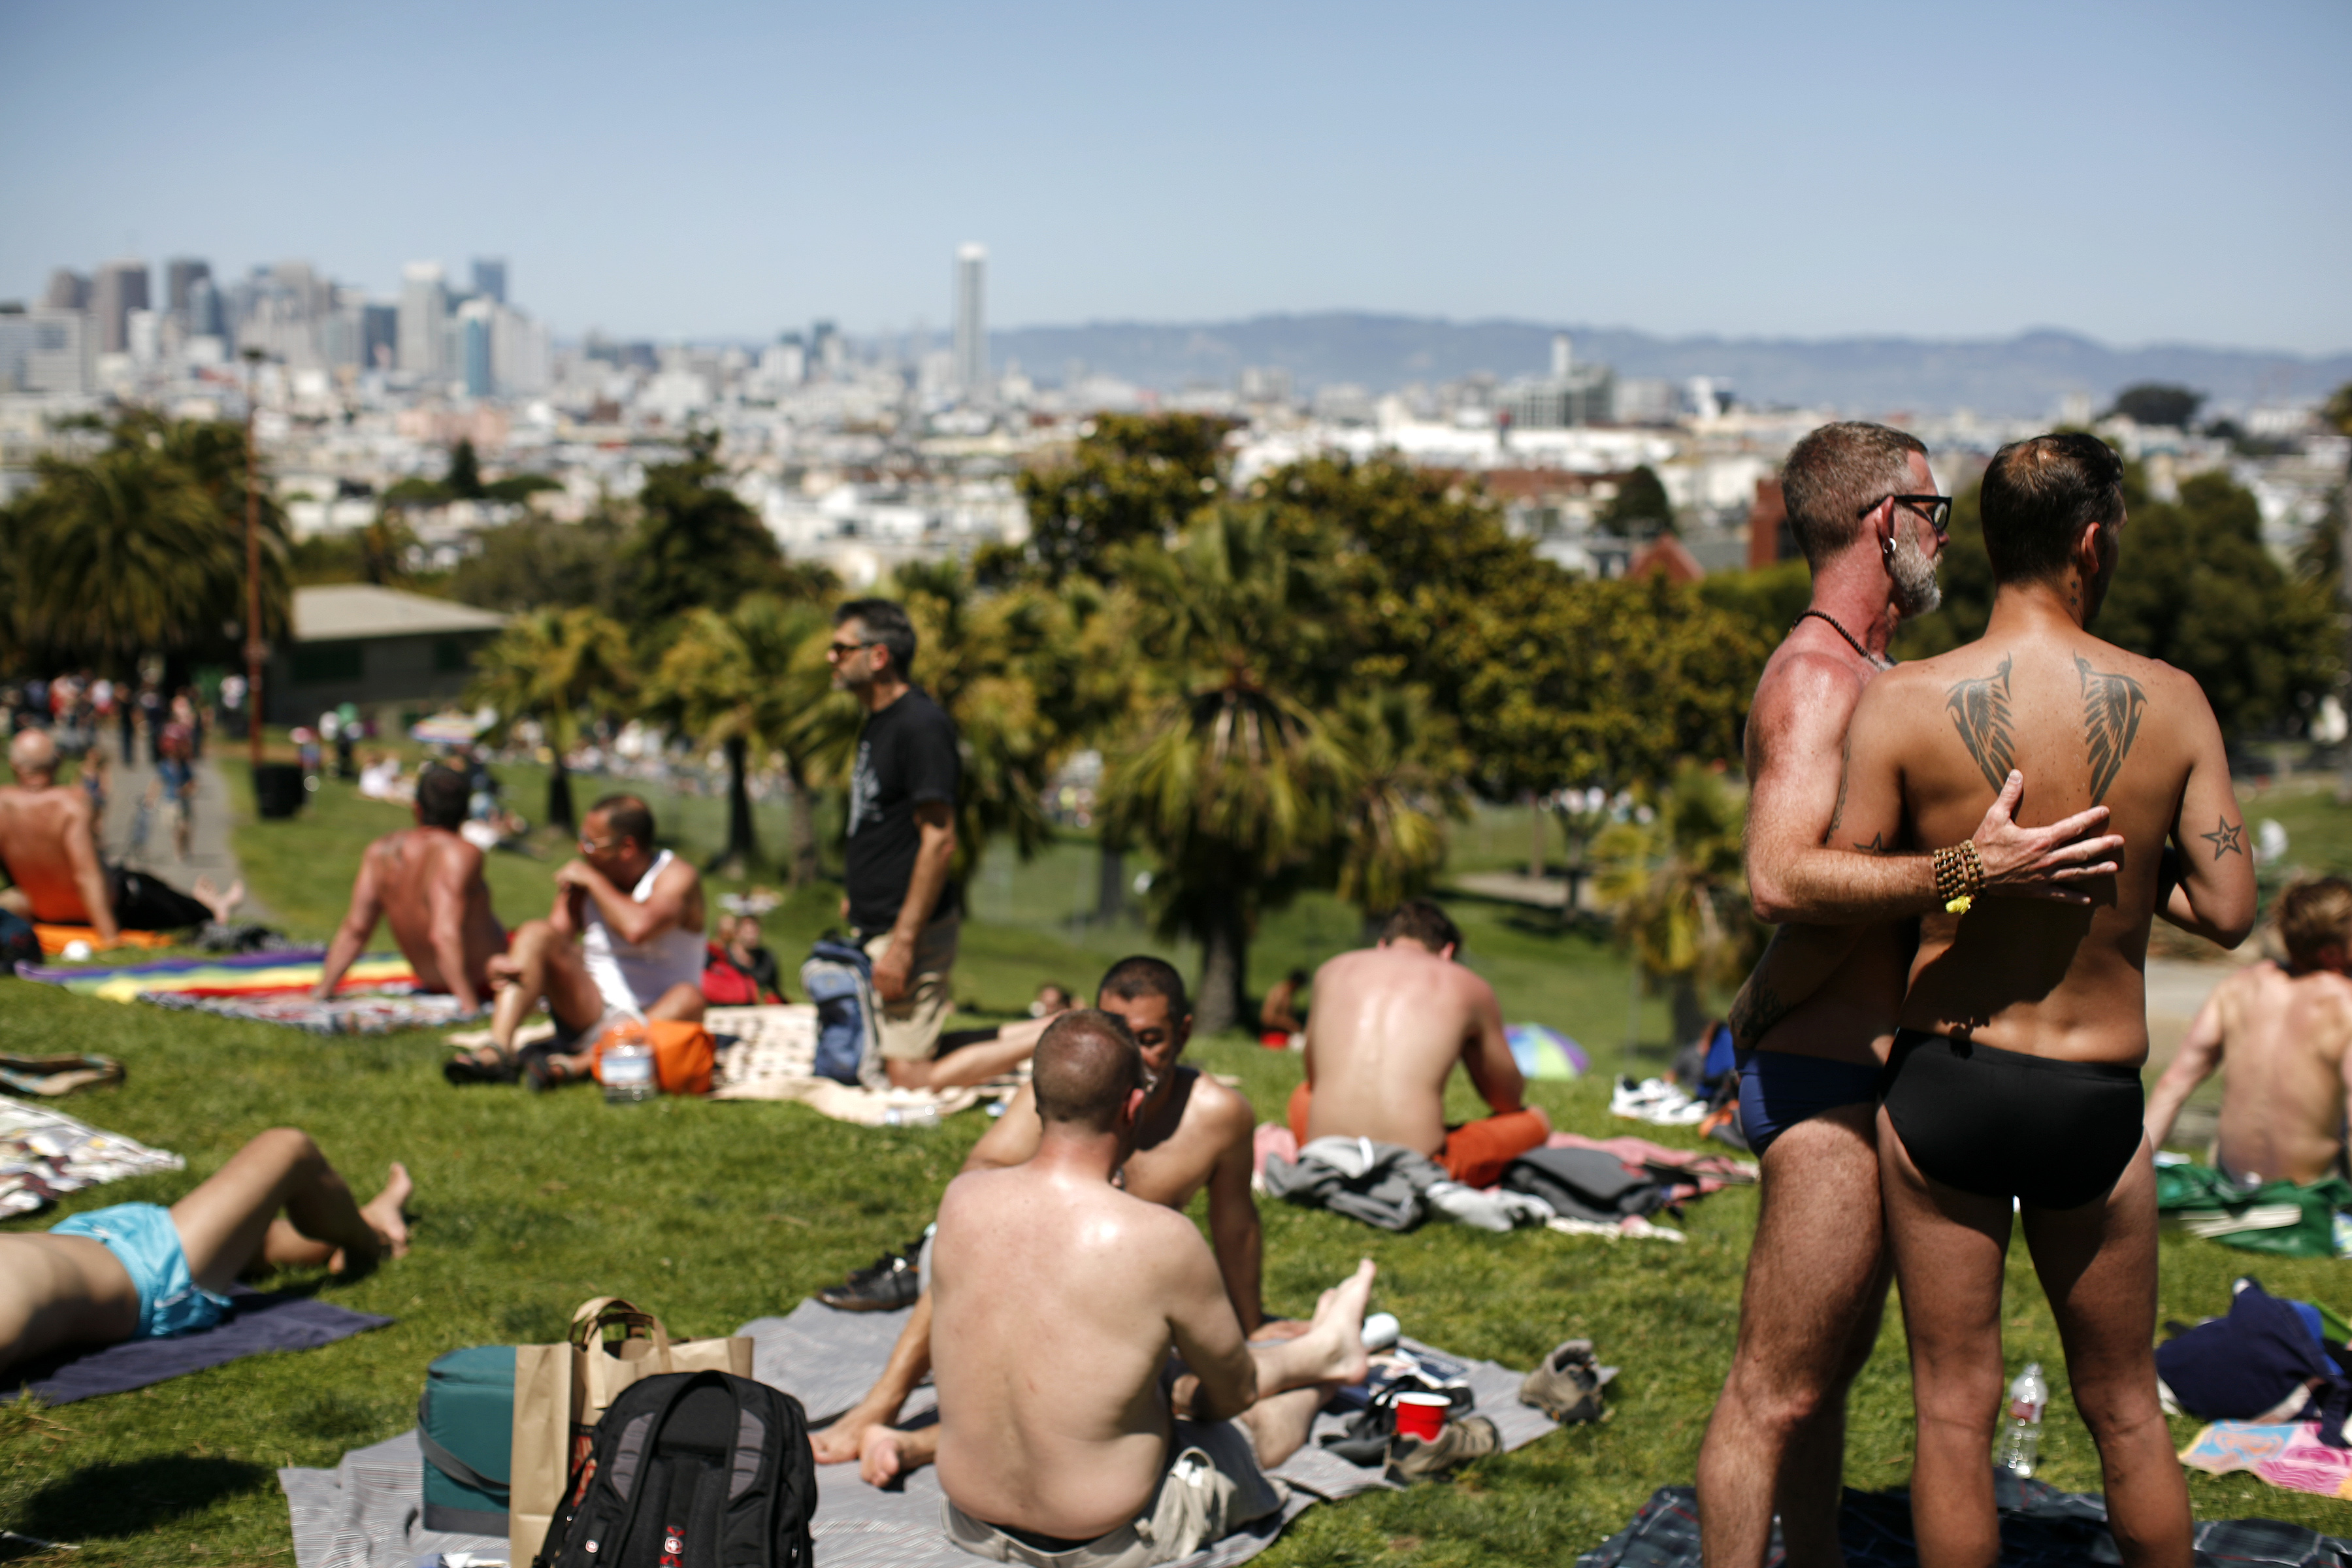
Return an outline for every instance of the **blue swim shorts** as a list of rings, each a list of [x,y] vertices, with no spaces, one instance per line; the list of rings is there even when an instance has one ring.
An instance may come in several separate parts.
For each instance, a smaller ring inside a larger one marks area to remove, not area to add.
[[[156,1339],[207,1329],[218,1322],[229,1303],[227,1298],[204,1290],[193,1280],[183,1245],[167,1207],[142,1203],[114,1205],[72,1216],[51,1228],[51,1234],[85,1236],[101,1242],[121,1262],[132,1279],[139,1297],[140,1318],[134,1339]]]
[[[1845,1105],[1875,1103],[1882,1069],[1875,1063],[1866,1066],[1787,1052],[1757,1049],[1742,1062],[1739,1093],[1740,1126],[1751,1150],[1759,1157],[1782,1132],[1803,1120]]]

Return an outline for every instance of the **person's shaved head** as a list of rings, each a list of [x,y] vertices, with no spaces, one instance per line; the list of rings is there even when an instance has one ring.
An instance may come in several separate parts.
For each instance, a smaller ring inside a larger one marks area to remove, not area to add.
[[[1034,1092],[1042,1123],[1064,1122],[1097,1133],[1113,1131],[1118,1125],[1119,1110],[1142,1082],[1143,1063],[1137,1043],[1123,1022],[1112,1015],[1093,1009],[1075,1009],[1058,1016],[1041,1036],[1034,1056]]]
[[[39,729],[27,729],[16,734],[10,742],[9,756],[11,767],[20,778],[26,775],[49,775],[55,773],[58,763],[58,754],[54,741],[47,731]]]

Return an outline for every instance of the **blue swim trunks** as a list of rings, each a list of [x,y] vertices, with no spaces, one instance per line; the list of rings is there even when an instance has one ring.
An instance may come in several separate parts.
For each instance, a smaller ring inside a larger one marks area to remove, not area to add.
[[[1866,1066],[1787,1052],[1757,1049],[1742,1061],[1739,1093],[1740,1126],[1751,1150],[1759,1157],[1782,1132],[1803,1120],[1845,1105],[1875,1103],[1882,1069],[1875,1063]]]
[[[152,1204],[124,1204],[74,1215],[52,1227],[50,1234],[84,1236],[100,1241],[110,1250],[131,1276],[139,1295],[140,1318],[134,1339],[157,1339],[206,1329],[217,1323],[229,1304],[227,1298],[204,1290],[193,1280],[183,1245],[167,1208]]]

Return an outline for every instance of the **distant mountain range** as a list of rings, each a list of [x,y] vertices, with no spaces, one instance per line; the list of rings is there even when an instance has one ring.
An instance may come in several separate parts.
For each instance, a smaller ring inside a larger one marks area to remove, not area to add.
[[[1232,386],[1244,366],[1285,369],[1301,394],[1332,384],[1354,384],[1377,394],[1416,382],[1433,384],[1484,371],[1506,378],[1546,373],[1555,331],[1570,332],[1577,360],[1610,363],[1622,377],[1671,379],[1708,375],[1750,404],[1832,407],[1851,413],[1973,411],[2027,418],[2053,415],[2067,394],[2086,394],[2101,405],[2125,385],[2151,381],[2189,384],[2224,408],[2318,397],[2352,379],[2352,353],[2317,358],[2179,344],[2120,350],[2073,333],[2044,329],[2001,340],[1668,338],[1627,330],[1567,327],[1519,321],[1459,321],[1370,313],[1328,312],[1186,324],[1113,322],[1023,328],[992,333],[992,361],[1000,369],[1014,359],[1037,380],[1062,381],[1073,364],[1169,394],[1194,385]]]

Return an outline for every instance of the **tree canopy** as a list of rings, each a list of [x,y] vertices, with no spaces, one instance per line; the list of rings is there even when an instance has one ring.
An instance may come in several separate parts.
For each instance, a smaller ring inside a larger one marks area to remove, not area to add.
[[[2143,426],[2189,428],[2199,408],[2206,400],[2205,395],[2180,384],[2140,382],[2118,393],[2109,411],[2110,415],[2122,415]]]

